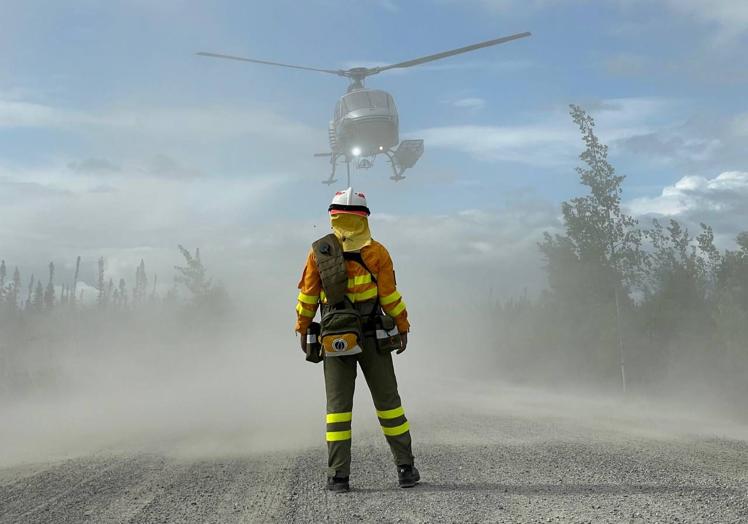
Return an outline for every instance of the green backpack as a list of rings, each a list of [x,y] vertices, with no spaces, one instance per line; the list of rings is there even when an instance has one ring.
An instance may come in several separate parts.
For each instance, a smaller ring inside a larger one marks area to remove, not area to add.
[[[321,279],[323,289],[327,297],[327,303],[323,303],[321,307],[321,328],[319,339],[326,357],[332,357],[354,355],[362,352],[363,334],[363,321],[360,313],[346,295],[348,278],[342,246],[335,234],[329,234],[313,243],[312,247]]]

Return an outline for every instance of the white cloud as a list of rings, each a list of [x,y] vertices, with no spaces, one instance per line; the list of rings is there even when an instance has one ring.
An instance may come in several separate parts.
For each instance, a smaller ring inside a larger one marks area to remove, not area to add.
[[[718,39],[724,42],[733,41],[736,37],[746,34],[748,30],[748,3],[743,0],[659,0],[659,2],[674,12],[684,16],[690,17],[699,22],[715,25],[719,30]],[[526,13],[528,9],[534,11],[556,7],[562,7],[574,4],[591,4],[604,3],[590,0],[470,0],[489,11],[500,14],[515,13]],[[607,0],[606,3],[626,9],[637,3],[643,5],[652,3],[651,0]],[[455,3],[456,0],[441,0],[439,1]]]
[[[467,97],[455,100],[452,104],[455,107],[475,111],[482,109],[486,106],[486,102],[484,99],[476,97]]]
[[[425,138],[427,147],[461,151],[483,161],[498,161],[513,162],[540,167],[567,166],[576,161],[580,146],[579,134],[564,107],[546,114],[538,123],[507,126],[463,125],[436,127],[413,131],[407,135]],[[604,141],[613,141],[652,131],[656,122],[671,111],[672,103],[666,100],[647,98],[631,98],[606,100],[582,104],[597,118],[598,133]]]
[[[74,260],[78,254],[92,261],[104,255],[109,261],[113,277],[128,277],[130,271],[145,252],[152,263],[162,272],[171,275],[176,243],[198,246],[217,252],[234,249],[238,239],[244,236],[251,222],[263,223],[263,214],[279,206],[278,195],[286,195],[277,188],[287,186],[291,177],[282,173],[256,175],[250,178],[202,177],[186,183],[179,179],[160,177],[156,178],[138,171],[123,170],[120,175],[107,177],[107,191],[101,191],[99,173],[80,173],[57,165],[37,170],[0,168],[0,203],[3,209],[3,219],[0,223],[0,242],[3,257],[22,267],[48,260]]]
[[[741,0],[663,0],[671,9],[689,16],[701,21],[715,24],[721,29],[721,38],[729,40],[748,32],[748,2]]]
[[[658,196],[637,198],[628,203],[627,207],[633,214],[641,216],[660,216],[671,217],[684,222],[694,228],[700,221],[713,226],[716,233],[721,235],[727,241],[734,238],[737,233],[748,229],[748,172],[730,171],[724,172],[713,178],[698,176],[685,176],[672,185],[666,186]]]
[[[415,131],[408,135],[423,137],[429,148],[458,150],[481,160],[514,162],[536,166],[552,166],[563,164],[573,158],[572,147],[575,143],[576,135],[573,129],[565,129],[552,125],[496,126],[462,125],[431,128]]]
[[[377,4],[383,9],[388,11],[392,13],[397,13],[400,9],[398,3],[394,0],[376,0]]]
[[[581,0],[474,0],[489,10],[502,13],[524,8],[525,9],[529,8],[534,10],[566,4],[570,3],[572,1],[577,2]]]
[[[62,109],[43,104],[7,98],[0,98],[0,128],[44,127],[49,128],[70,127],[80,125],[93,125],[105,123],[103,121],[78,111]]]
[[[374,236],[384,241],[398,262],[398,275],[402,274],[403,281],[419,289],[429,289],[438,280],[441,293],[452,296],[453,293],[482,294],[481,299],[486,298],[491,288],[495,296],[517,296],[526,287],[536,290],[543,284],[542,263],[537,246],[544,231],[554,231],[558,225],[558,209],[556,205],[542,200],[522,198],[497,209],[470,209],[444,215],[372,216],[371,223]]]
[[[0,92],[0,128],[20,128],[25,127],[62,129],[66,131],[87,131],[98,135],[102,133],[119,134],[131,134],[130,139],[144,138],[149,141],[158,140],[205,142],[218,142],[234,138],[251,138],[255,140],[272,140],[287,143],[309,143],[309,137],[314,135],[317,130],[264,108],[227,106],[173,106],[112,108],[95,111],[87,111],[34,102],[2,97]]]

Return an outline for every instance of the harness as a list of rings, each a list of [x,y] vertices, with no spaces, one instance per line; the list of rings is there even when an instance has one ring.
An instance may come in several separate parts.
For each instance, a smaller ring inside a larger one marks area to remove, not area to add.
[[[378,347],[391,351],[392,337],[398,336],[394,324],[394,320],[382,314],[378,294],[373,302],[366,301],[354,304],[347,296],[348,280],[346,261],[353,261],[360,265],[369,273],[374,284],[378,285],[376,278],[365,262],[360,252],[344,252],[341,243],[334,234],[329,234],[314,242],[312,246],[323,289],[327,297],[327,302],[321,305],[321,328],[320,339],[326,356],[342,356],[360,353],[365,333],[377,336]]]

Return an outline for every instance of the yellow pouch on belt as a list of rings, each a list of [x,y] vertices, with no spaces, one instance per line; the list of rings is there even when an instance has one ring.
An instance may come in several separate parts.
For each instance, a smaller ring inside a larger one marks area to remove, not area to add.
[[[322,345],[327,357],[354,355],[362,352],[361,348],[358,344],[358,339],[355,333],[346,333],[340,334],[329,335],[322,338]]]
[[[362,323],[360,314],[346,297],[341,304],[334,306],[323,304],[320,339],[326,357],[344,356],[357,354],[362,352],[359,342],[363,339]]]

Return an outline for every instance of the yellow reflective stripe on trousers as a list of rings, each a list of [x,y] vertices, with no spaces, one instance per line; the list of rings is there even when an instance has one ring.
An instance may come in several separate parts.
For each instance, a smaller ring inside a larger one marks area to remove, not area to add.
[[[383,433],[387,436],[398,436],[403,434],[409,431],[409,422],[406,422],[398,426],[392,427],[386,427],[382,426]]]
[[[391,310],[386,312],[388,315],[392,317],[396,317],[397,316],[405,310],[406,306],[405,302],[401,301],[398,305]]]
[[[380,304],[384,306],[392,303],[396,301],[401,298],[400,292],[396,291],[386,296],[380,298]]]
[[[404,410],[402,406],[396,408],[388,410],[382,410],[384,411],[377,410],[376,412],[378,417],[382,419],[393,419],[404,415]]]
[[[311,311],[304,308],[300,303],[296,305],[296,309],[297,313],[303,316],[311,318],[314,318],[316,311]]]
[[[347,440],[351,440],[352,430],[348,430],[345,431],[326,432],[326,438],[327,442],[331,442]]]
[[[326,423],[331,424],[329,423],[344,422],[348,422],[352,420],[352,412],[348,412],[344,413],[330,413],[326,415]]]
[[[319,296],[315,296],[307,295],[303,293],[300,292],[298,296],[298,301],[306,304],[315,305],[318,303],[320,297]]]

